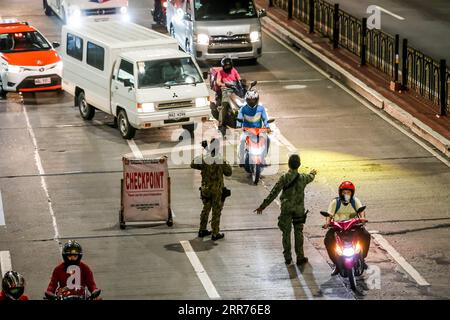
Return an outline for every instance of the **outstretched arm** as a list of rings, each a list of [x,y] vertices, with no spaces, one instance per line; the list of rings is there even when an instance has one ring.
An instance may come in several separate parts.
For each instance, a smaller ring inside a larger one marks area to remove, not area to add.
[[[276,198],[282,189],[284,185],[284,181],[282,176],[272,189],[267,197],[266,197],[261,205],[254,211],[258,214],[261,214],[264,209],[268,206],[269,206],[272,201]]]

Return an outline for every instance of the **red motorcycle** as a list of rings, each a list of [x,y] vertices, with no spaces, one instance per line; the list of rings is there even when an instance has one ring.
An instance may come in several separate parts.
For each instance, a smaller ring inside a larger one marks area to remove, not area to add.
[[[363,248],[363,244],[359,242],[356,236],[356,231],[365,225],[366,221],[359,218],[354,218],[352,219],[338,222],[332,220],[328,228],[334,229],[335,233],[336,244],[335,251],[338,257],[336,266],[341,276],[349,279],[350,286],[353,291],[356,291],[356,277],[361,276],[365,270],[364,265],[365,267],[364,259],[362,254]],[[365,205],[357,210],[358,215],[366,209]],[[320,213],[325,217],[329,217],[330,216],[328,212],[321,211]]]
[[[268,152],[268,136],[269,128],[248,128],[244,127],[243,129],[246,134],[245,146],[244,163],[244,168],[247,172],[252,174],[252,181],[255,186],[259,182],[262,170],[264,166],[266,166],[265,158]],[[270,123],[274,121],[274,119],[267,121]]]

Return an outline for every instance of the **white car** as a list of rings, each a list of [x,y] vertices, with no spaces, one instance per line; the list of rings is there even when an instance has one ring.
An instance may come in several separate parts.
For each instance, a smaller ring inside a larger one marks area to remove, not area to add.
[[[128,0],[43,0],[43,5],[44,11],[47,16],[51,16],[53,14],[57,15],[65,24],[79,24],[82,18],[91,18],[97,21],[103,21],[119,17],[126,21],[129,19],[128,12]]]
[[[55,42],[52,45],[38,30],[24,22],[19,22],[16,20],[0,20],[0,96],[5,97],[7,92],[23,92],[40,91],[57,90],[61,89],[62,65],[61,58],[54,48],[60,45]]]

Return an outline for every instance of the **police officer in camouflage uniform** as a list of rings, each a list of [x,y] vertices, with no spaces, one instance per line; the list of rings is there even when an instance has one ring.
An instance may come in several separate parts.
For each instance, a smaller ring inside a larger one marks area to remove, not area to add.
[[[204,156],[202,155],[194,158],[191,164],[191,168],[201,170],[202,182],[200,190],[203,207],[200,218],[200,227],[198,235],[200,237],[204,237],[209,235],[212,233],[212,240],[214,241],[224,237],[224,233],[219,233],[220,218],[224,203],[226,197],[231,194],[229,190],[224,187],[224,180],[223,176],[231,176],[232,172],[232,168],[223,158],[219,153],[220,147],[220,142],[216,139],[212,139],[208,148],[205,142],[201,143],[208,153]],[[212,232],[207,229],[208,217],[212,208],[212,215],[211,224]]]
[[[300,157],[296,154],[290,156],[289,161],[289,170],[286,174],[282,175],[267,197],[255,212],[259,215],[277,196],[283,190],[280,198],[281,204],[281,213],[278,219],[278,226],[282,232],[283,254],[287,265],[291,264],[292,260],[291,249],[291,232],[292,226],[294,227],[295,249],[298,266],[305,263],[309,260],[304,256],[303,245],[303,227],[306,220],[306,214],[304,206],[304,190],[307,184],[311,183],[314,179],[317,172],[313,169],[309,174],[298,173],[298,169],[301,164]]]

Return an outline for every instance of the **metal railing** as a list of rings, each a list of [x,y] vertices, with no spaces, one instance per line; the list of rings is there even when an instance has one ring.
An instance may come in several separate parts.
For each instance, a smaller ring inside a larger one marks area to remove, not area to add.
[[[403,52],[401,59],[399,49],[399,35],[394,36],[377,29],[367,29],[367,18],[359,19],[339,9],[339,4],[331,4],[324,0],[272,0],[275,6],[288,12],[288,18],[295,18],[309,25],[310,32],[317,32],[332,41],[334,48],[342,47],[359,57],[361,66],[368,64],[388,75],[393,81],[398,82],[399,74],[399,65],[402,64],[402,89],[410,88],[436,105],[440,106],[440,114],[445,115],[449,112],[450,104],[450,70],[446,65],[446,60],[437,61],[417,50],[407,45],[408,40],[404,39]]]

